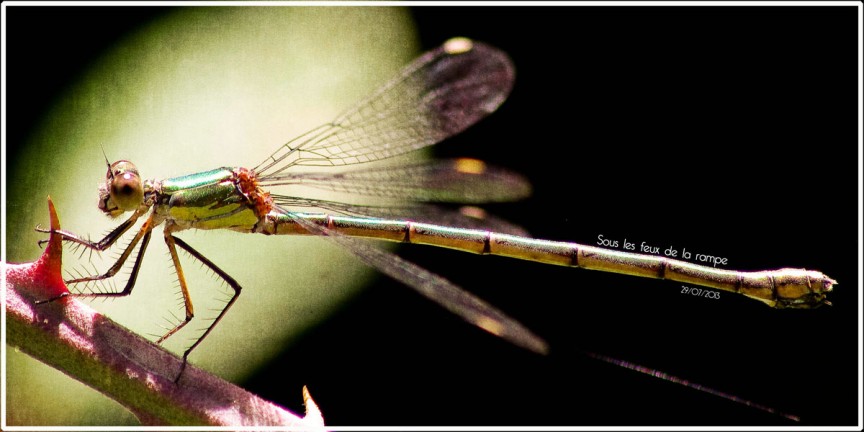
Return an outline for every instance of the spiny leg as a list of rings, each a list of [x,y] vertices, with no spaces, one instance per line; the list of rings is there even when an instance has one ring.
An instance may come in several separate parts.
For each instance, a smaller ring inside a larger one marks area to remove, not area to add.
[[[183,360],[180,371],[174,381],[178,382],[188,362],[188,356],[209,334],[215,326],[223,317],[239,296],[242,288],[237,281],[204,256],[182,240],[173,236],[166,228],[165,240],[175,267],[186,309],[186,317],[184,321],[178,324],[156,342],[160,343],[170,336],[174,334],[191,321],[194,315],[193,308],[184,275],[175,246],[179,246],[210,269],[226,282],[235,292],[217,316],[209,325],[201,336],[188,348],[184,351]]]
[[[145,252],[150,239],[154,223],[155,214],[153,214],[147,220],[129,244],[110,268],[102,274],[67,280],[67,284],[104,280],[114,276],[122,267],[131,254],[137,244],[141,241],[141,246],[135,260],[131,273],[123,290],[118,292],[84,293],[65,293],[49,299],[37,301],[37,304],[50,302],[69,295],[81,297],[116,297],[129,295],[134,287]],[[116,228],[100,242],[94,243],[84,240],[70,232],[54,231],[63,235],[64,239],[76,242],[95,249],[101,250],[110,246],[124,232],[132,225],[138,216],[134,216]]]
[[[128,229],[132,227],[137,220],[141,216],[141,211],[136,211],[130,218],[116,227],[101,240],[97,242],[93,242],[69,231],[45,229],[38,225],[35,230],[44,233],[56,233],[61,235],[63,240],[79,244],[87,248],[101,252],[113,245]],[[49,241],[48,240],[39,240],[40,247]]]
[[[185,326],[194,316],[194,310],[182,267],[180,263],[175,244],[175,240],[179,240],[172,236],[166,228],[164,239],[168,247],[171,258],[173,263],[180,287],[184,302],[185,312],[185,319],[177,324],[157,340],[156,343],[160,344],[166,339],[174,334]],[[185,356],[184,358],[184,369],[185,367]]]

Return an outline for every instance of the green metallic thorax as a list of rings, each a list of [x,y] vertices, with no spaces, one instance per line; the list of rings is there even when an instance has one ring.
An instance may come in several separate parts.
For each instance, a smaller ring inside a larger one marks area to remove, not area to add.
[[[213,229],[228,229],[247,232],[251,231],[260,219],[256,214],[254,206],[238,186],[239,178],[233,169],[224,167],[208,171],[162,180],[157,203],[157,210],[182,228]]]

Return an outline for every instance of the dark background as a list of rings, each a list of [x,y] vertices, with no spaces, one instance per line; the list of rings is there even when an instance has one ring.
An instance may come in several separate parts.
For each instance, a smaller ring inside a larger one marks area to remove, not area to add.
[[[382,277],[351,305],[312,332],[242,386],[295,411],[302,411],[298,388],[308,385],[330,425],[794,425],[785,418],[586,357],[582,352],[593,352],[641,364],[800,417],[805,425],[850,425],[856,422],[857,330],[856,238],[857,166],[856,129],[856,9],[852,7],[426,7],[413,9],[424,50],[454,36],[467,36],[499,46],[512,57],[518,73],[512,96],[494,115],[435,149],[440,156],[474,156],[523,173],[534,183],[535,196],[519,204],[491,206],[493,212],[525,227],[535,237],[595,244],[598,236],[725,256],[738,271],[798,267],[820,270],[841,282],[830,298],[834,306],[811,311],[774,310],[724,291],[718,301],[681,294],[681,284],[411,246],[401,247],[400,255],[444,276],[514,316],[551,343],[547,358],[521,350],[470,326],[407,289]],[[118,38],[166,12],[164,8],[85,8],[11,9],[7,28],[8,156],[9,164],[54,98]]]

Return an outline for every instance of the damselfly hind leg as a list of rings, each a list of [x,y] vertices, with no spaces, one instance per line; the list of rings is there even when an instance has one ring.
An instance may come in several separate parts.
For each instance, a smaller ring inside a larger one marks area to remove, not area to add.
[[[166,228],[165,239],[174,265],[184,301],[186,313],[185,319],[161,337],[155,342],[160,343],[178,331],[191,321],[194,316],[194,311],[184,274],[176,250],[177,245],[211,270],[229,285],[233,290],[233,294],[213,321],[208,325],[203,333],[184,352],[181,368],[173,382],[178,383],[188,362],[188,356],[209,334],[215,326],[223,317],[237,299],[242,289],[238,282],[212,262],[181,239],[174,237]]]

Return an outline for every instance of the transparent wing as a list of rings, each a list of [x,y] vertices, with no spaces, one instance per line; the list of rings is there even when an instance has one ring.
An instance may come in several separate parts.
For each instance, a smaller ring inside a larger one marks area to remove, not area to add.
[[[547,343],[514,319],[443,278],[432,273],[393,254],[375,248],[359,240],[348,237],[327,229],[303,218],[292,216],[295,221],[311,233],[321,235],[351,251],[365,263],[400,282],[414,289],[421,294],[471,323],[518,346],[543,354],[549,352]],[[290,212],[284,212],[291,217]]]
[[[399,166],[391,166],[337,173],[322,172],[282,173],[260,178],[260,182],[263,186],[302,185],[329,191],[423,202],[481,203],[514,201],[529,196],[531,192],[531,185],[523,176],[507,170],[490,166],[479,160],[463,158],[448,160],[438,160]]]
[[[506,54],[488,45],[461,38],[450,40],[440,47],[424,54],[412,62],[393,79],[330,123],[319,127],[283,145],[255,169],[260,177],[273,176],[292,166],[335,166],[355,164],[388,158],[434,144],[465,129],[498,108],[511,91],[515,70]]]

